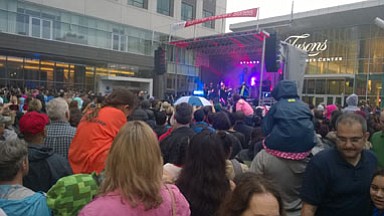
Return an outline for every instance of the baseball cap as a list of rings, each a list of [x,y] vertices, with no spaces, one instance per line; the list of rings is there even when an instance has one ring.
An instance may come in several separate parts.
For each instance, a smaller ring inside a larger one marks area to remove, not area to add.
[[[21,133],[24,134],[29,134],[34,135],[39,133],[43,131],[45,127],[49,122],[48,116],[46,114],[42,114],[35,111],[31,111],[33,112],[28,112],[22,116],[19,122],[19,128]]]

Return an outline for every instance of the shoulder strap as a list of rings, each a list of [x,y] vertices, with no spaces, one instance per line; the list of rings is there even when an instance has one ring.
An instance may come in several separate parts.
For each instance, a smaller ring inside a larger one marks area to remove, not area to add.
[[[232,159],[231,162],[233,166],[235,175],[236,176],[243,173],[242,170],[240,163],[235,159]]]
[[[168,184],[164,184],[165,187],[169,193],[169,194],[171,198],[171,204],[172,212],[172,216],[176,216],[176,207],[175,198],[173,193],[170,188],[166,185]]]

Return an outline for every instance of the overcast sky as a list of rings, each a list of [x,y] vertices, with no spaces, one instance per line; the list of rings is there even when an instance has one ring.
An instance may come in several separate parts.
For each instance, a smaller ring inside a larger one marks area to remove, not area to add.
[[[260,19],[282,15],[290,14],[291,12],[292,0],[227,0],[227,12],[233,12],[252,8],[259,7],[260,9]],[[360,2],[363,0],[294,0],[294,13],[329,7],[358,2]],[[227,26],[226,31],[229,32],[229,24],[242,22],[249,20],[256,20],[256,18],[230,18],[226,20]]]

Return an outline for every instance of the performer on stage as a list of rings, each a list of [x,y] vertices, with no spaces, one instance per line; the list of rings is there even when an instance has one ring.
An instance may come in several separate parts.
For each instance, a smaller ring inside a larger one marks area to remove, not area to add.
[[[249,90],[248,87],[244,81],[241,86],[238,88],[238,92],[241,97],[245,99],[248,98],[249,94]]]
[[[211,82],[208,88],[207,99],[210,100],[215,101],[215,98],[217,101],[217,91],[213,83]]]
[[[223,82],[220,83],[219,96],[219,100],[222,105],[225,106],[228,104],[228,97],[229,93],[232,89],[227,87]]]

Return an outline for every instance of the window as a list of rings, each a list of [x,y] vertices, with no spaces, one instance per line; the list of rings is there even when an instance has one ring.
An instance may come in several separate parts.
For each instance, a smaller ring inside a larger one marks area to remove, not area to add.
[[[122,30],[117,29],[113,29],[112,36],[112,48],[113,50],[122,51],[127,51],[127,37],[128,36],[124,35],[124,31]]]
[[[157,12],[168,16],[171,16],[171,0],[158,0],[157,3]]]
[[[127,3],[128,5],[132,5],[136,7],[143,8],[145,8],[144,0],[128,0]]]
[[[205,27],[214,29],[215,28],[215,24],[214,26],[215,22],[213,21],[207,21],[209,22],[204,22],[203,25]],[[206,10],[203,10],[203,16],[206,17],[214,16],[215,15],[211,12]]]
[[[52,20],[48,20],[35,17],[30,17],[29,22],[29,35],[33,37],[48,39],[52,39],[53,26],[52,25]]]
[[[193,6],[185,3],[182,3],[181,8],[181,19],[185,21],[186,21],[194,19],[193,12]]]

